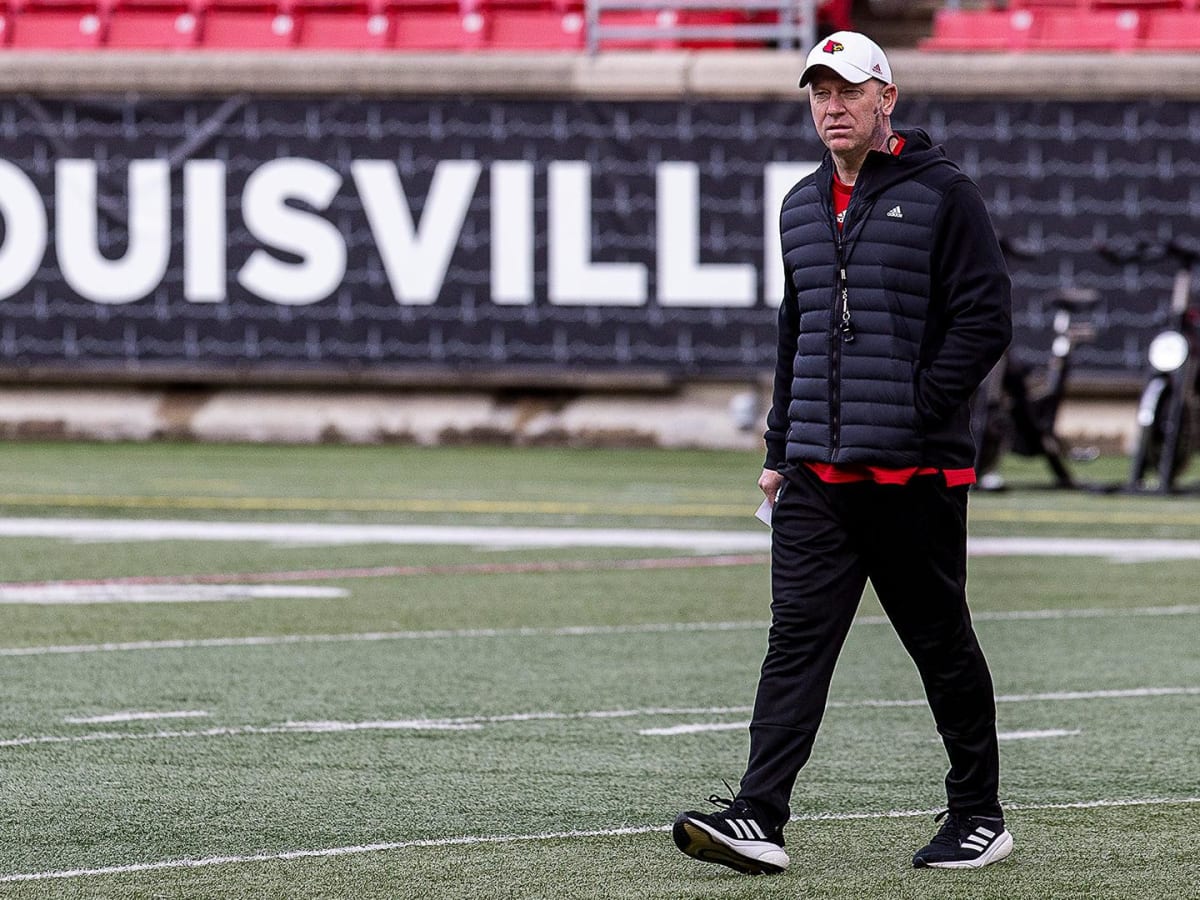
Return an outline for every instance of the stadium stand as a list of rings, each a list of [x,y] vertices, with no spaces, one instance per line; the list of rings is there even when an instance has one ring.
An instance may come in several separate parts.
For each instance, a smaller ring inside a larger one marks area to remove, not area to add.
[[[1104,52],[1129,52],[1144,48],[1160,50],[1188,50],[1200,46],[1200,2],[1196,0],[1011,0],[1004,9],[989,7],[981,9],[942,8],[935,13],[932,36],[920,42],[921,49],[937,51],[984,51],[1007,52],[1026,50]]]
[[[479,52],[723,49],[774,47],[788,50],[807,44],[819,27],[826,32],[854,26],[852,0],[457,0],[0,0],[0,48],[84,50],[110,48],[124,50],[326,50]],[[1079,51],[1083,52],[1184,51],[1200,48],[1200,0],[1012,0],[970,6],[952,2],[934,10],[930,35],[919,41],[921,50],[961,52]]]
[[[307,50],[520,51],[582,52],[586,49],[717,49],[777,47],[794,48],[812,37],[817,16],[828,31],[853,27],[851,0],[591,0],[585,8],[584,0],[17,0],[0,4],[0,46],[18,49],[227,50]],[[589,44],[588,34],[607,28],[605,39]]]

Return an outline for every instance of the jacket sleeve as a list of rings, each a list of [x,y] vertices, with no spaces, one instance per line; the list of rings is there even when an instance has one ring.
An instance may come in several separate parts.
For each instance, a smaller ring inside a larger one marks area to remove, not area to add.
[[[1001,357],[1011,340],[1011,285],[1004,259],[980,192],[970,179],[960,178],[946,191],[935,227],[932,252],[932,302],[942,310],[918,378],[915,400],[918,414],[926,427],[943,422],[965,403]]]
[[[764,435],[766,446],[766,458],[763,468],[777,470],[786,462],[786,443],[789,424],[788,412],[791,399],[792,384],[798,334],[798,301],[789,273],[785,273],[785,289],[778,316],[778,340],[773,388],[772,404],[767,416],[767,430]]]

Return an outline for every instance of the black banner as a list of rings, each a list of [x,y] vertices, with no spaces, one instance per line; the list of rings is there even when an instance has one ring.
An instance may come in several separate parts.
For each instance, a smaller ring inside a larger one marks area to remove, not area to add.
[[[55,101],[14,96],[0,100],[0,312],[0,372],[113,372],[224,377],[287,373],[325,377],[448,372],[600,374],[650,370],[673,376],[747,376],[770,371],[781,277],[775,221],[780,197],[822,154],[802,98],[794,102],[600,102],[564,100],[273,98],[249,96],[173,101],[143,97]],[[1172,272],[1113,269],[1094,253],[1094,244],[1117,234],[1160,235],[1192,230],[1200,209],[1200,113],[1191,103],[991,102],[902,97],[897,126],[924,126],[982,187],[999,230],[1025,239],[1043,252],[1036,260],[1014,262],[1018,345],[1035,352],[1049,344],[1049,294],[1065,286],[1100,288],[1097,341],[1079,349],[1079,366],[1105,376],[1138,371],[1144,345],[1166,313]]]

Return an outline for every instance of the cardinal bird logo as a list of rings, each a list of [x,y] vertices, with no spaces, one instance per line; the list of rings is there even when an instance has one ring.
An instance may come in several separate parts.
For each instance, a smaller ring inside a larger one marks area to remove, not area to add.
[[[843,44],[832,40],[828,40],[822,49],[826,53],[832,54],[843,51],[845,49]]]

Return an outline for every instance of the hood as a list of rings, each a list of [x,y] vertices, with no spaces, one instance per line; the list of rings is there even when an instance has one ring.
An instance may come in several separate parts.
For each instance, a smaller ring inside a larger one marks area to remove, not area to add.
[[[894,130],[896,134],[904,138],[905,144],[899,156],[879,151],[870,151],[856,180],[855,189],[856,194],[872,197],[899,181],[911,178],[920,172],[936,166],[946,166],[955,172],[959,171],[958,167],[948,159],[942,146],[933,144],[927,132],[919,128]],[[823,190],[828,194],[832,189],[833,163],[831,154],[826,150],[820,170],[820,178]]]

